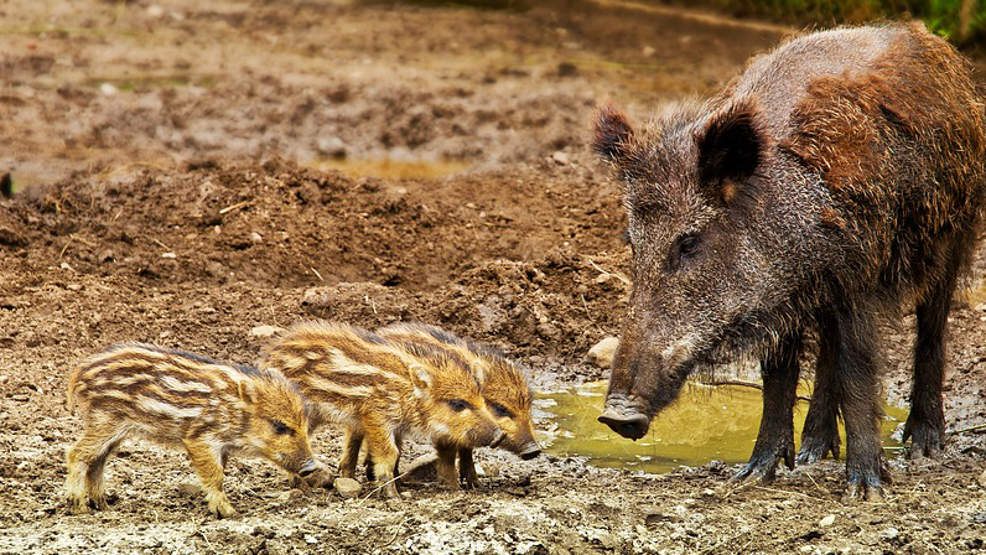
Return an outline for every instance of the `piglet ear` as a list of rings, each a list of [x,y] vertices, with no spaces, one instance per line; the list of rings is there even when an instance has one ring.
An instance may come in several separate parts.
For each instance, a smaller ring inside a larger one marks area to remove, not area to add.
[[[238,382],[238,394],[241,400],[249,404],[255,404],[257,394],[255,385],[248,380],[242,380]]]
[[[418,398],[423,397],[430,388],[432,383],[432,377],[425,367],[419,364],[413,364],[409,366],[411,380],[414,387],[414,393]]]
[[[728,201],[737,182],[741,182],[753,175],[762,162],[766,152],[766,134],[755,107],[750,103],[740,102],[731,105],[711,116],[706,125],[697,135],[699,177],[704,185],[725,188],[721,191]]]
[[[603,105],[597,113],[592,146],[594,151],[611,162],[619,162],[629,154],[629,143],[633,136],[633,131],[623,114],[608,105]]]

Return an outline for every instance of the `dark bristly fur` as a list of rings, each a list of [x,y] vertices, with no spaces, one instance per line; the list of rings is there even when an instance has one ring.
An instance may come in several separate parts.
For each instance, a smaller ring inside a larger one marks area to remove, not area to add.
[[[103,470],[107,461],[119,444],[128,436],[139,435],[166,445],[181,445],[187,452],[205,491],[211,512],[219,516],[233,515],[234,511],[222,490],[223,470],[227,457],[232,454],[264,457],[292,474],[313,472],[316,466],[308,442],[308,409],[298,389],[278,372],[224,364],[198,355],[148,344],[126,343],[117,345],[81,363],[68,377],[68,408],[78,408],[84,423],[84,436],[68,451],[66,491],[73,510],[80,513],[106,506],[103,482]]]
[[[688,374],[709,361],[753,354],[761,359],[764,378],[764,419],[750,463],[738,477],[771,479],[780,460],[794,466],[791,411],[803,330],[816,327],[821,335],[815,390],[797,459],[803,464],[840,451],[835,419],[841,413],[847,428],[847,481],[850,495],[879,496],[882,464],[879,440],[879,341],[875,316],[903,304],[916,304],[918,325],[910,415],[905,430],[913,456],[936,455],[944,437],[942,398],[945,329],[953,289],[968,264],[982,217],[986,187],[984,106],[973,85],[970,65],[950,45],[929,33],[920,23],[837,29],[798,37],[751,61],[745,72],[714,99],[671,112],[652,129],[634,133],[621,114],[604,107],[597,122],[594,149],[615,164],[624,180],[633,260],[634,287],[602,419],[626,437],[641,437],[653,416],[674,399]]]

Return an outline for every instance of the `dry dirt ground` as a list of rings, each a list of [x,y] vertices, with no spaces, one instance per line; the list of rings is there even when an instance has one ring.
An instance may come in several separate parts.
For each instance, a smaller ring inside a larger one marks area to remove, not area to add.
[[[184,455],[133,442],[108,467],[112,509],[90,516],[70,516],[62,500],[63,456],[80,427],[63,405],[65,375],[75,361],[118,340],[152,341],[246,363],[256,356],[262,341],[250,329],[322,316],[373,327],[400,319],[422,319],[500,346],[530,367],[535,387],[549,389],[605,376],[582,360],[591,344],[616,332],[627,288],[619,191],[585,145],[593,107],[610,98],[640,122],[664,100],[709,94],[738,72],[747,57],[779,40],[776,29],[703,17],[573,2],[523,11],[293,0],[279,2],[1,0],[0,174],[12,170],[18,194],[0,201],[0,552],[144,551],[153,552],[753,552],[956,552],[986,548],[986,438],[981,430],[961,431],[986,421],[986,305],[981,297],[958,302],[952,320],[948,384],[949,448],[938,462],[891,461],[895,482],[883,503],[842,503],[842,469],[837,461],[779,474],[776,483],[735,488],[724,482],[737,469],[717,463],[660,476],[595,468],[576,458],[544,457],[526,463],[499,453],[479,453],[488,475],[480,491],[443,492],[431,484],[409,484],[401,505],[368,496],[345,501],[328,490],[302,494],[264,462],[234,461],[225,486],[241,516],[220,522],[209,518]],[[907,393],[910,317],[888,331],[887,392],[900,404]],[[339,453],[337,435],[322,432],[314,445],[329,461]]]

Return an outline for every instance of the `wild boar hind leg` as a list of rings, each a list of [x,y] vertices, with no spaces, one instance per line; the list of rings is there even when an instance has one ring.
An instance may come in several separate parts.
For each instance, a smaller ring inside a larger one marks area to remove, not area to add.
[[[343,441],[343,449],[338,468],[340,475],[346,478],[355,479],[358,457],[364,438],[362,431],[350,429],[346,429]]]
[[[933,457],[940,453],[945,430],[942,393],[945,359],[945,333],[952,297],[956,283],[957,261],[953,259],[944,276],[929,294],[926,300],[917,306],[917,338],[914,349],[914,365],[910,412],[905,425],[903,440],[912,439],[909,456],[913,459],[924,456]]]
[[[840,456],[840,441],[837,420],[840,405],[837,367],[839,343],[837,337],[838,331],[837,322],[831,313],[819,313],[816,317],[818,324],[818,336],[819,350],[816,366],[813,392],[802,435],[801,445],[797,458],[797,464],[810,464],[822,459],[830,452],[836,460]]]
[[[783,460],[789,468],[794,468],[793,413],[799,369],[798,357],[801,349],[801,330],[781,339],[774,351],[768,354],[761,363],[761,370],[763,381],[763,410],[759,432],[749,463],[732,480],[741,481],[759,479],[770,482],[774,477],[778,463]]]
[[[72,511],[77,514],[88,513],[91,508],[99,510],[107,507],[105,495],[104,476],[105,463],[127,434],[128,429],[108,420],[104,421],[94,421],[87,425],[84,436],[70,449],[67,455],[68,475],[66,481],[66,492]]]
[[[218,517],[225,518],[234,515],[235,511],[223,491],[222,486],[224,474],[221,460],[221,456],[210,442],[204,439],[194,439],[190,438],[183,441],[186,448],[192,465],[199,478],[208,503],[209,512]]]

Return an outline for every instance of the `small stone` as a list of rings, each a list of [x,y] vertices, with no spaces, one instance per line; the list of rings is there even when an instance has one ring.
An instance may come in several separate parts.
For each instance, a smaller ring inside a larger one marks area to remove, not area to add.
[[[551,155],[551,159],[556,163],[560,165],[567,165],[570,163],[570,159],[568,155],[562,151],[556,151]]]
[[[830,526],[834,523],[836,518],[834,514],[829,514],[821,519],[819,522],[819,526],[823,528]]]
[[[647,57],[651,57],[652,56],[656,53],[656,49],[655,48],[648,45],[643,47],[642,52],[643,56]]]
[[[607,337],[600,341],[590,349],[587,356],[587,360],[591,363],[601,368],[610,368],[617,348],[619,344],[619,338],[610,336],[612,337]]]
[[[79,291],[84,287],[80,284],[74,283],[70,283],[66,285],[66,288],[72,291]]]
[[[162,253],[161,258],[168,259],[176,259],[177,255],[173,252],[164,252],[166,253]]]
[[[715,496],[715,494],[714,490],[707,488],[702,490],[701,495],[704,497],[711,497]]]
[[[331,137],[322,137],[317,140],[316,146],[320,154],[337,158],[346,158],[347,150],[345,143],[338,136],[333,136]]]
[[[115,95],[118,91],[117,87],[110,83],[102,83],[100,86],[100,91],[103,95],[110,96]]]
[[[894,540],[898,538],[900,534],[899,530],[893,527],[880,531],[880,537],[885,540],[890,541]]]
[[[359,495],[361,488],[360,483],[352,478],[339,477],[334,480],[333,485],[336,491],[344,498],[353,498]]]
[[[257,232],[252,232],[249,237],[250,241],[254,243],[259,243],[263,241],[263,239],[262,235]]]
[[[70,271],[75,272],[74,268],[71,266],[66,262],[63,262],[59,264],[60,269],[61,269]]]
[[[285,331],[284,328],[267,325],[254,326],[250,331],[250,335],[261,338],[270,338]]]
[[[161,17],[164,13],[164,9],[160,6],[155,4],[150,6],[146,10],[146,12],[149,17],[156,18]]]

